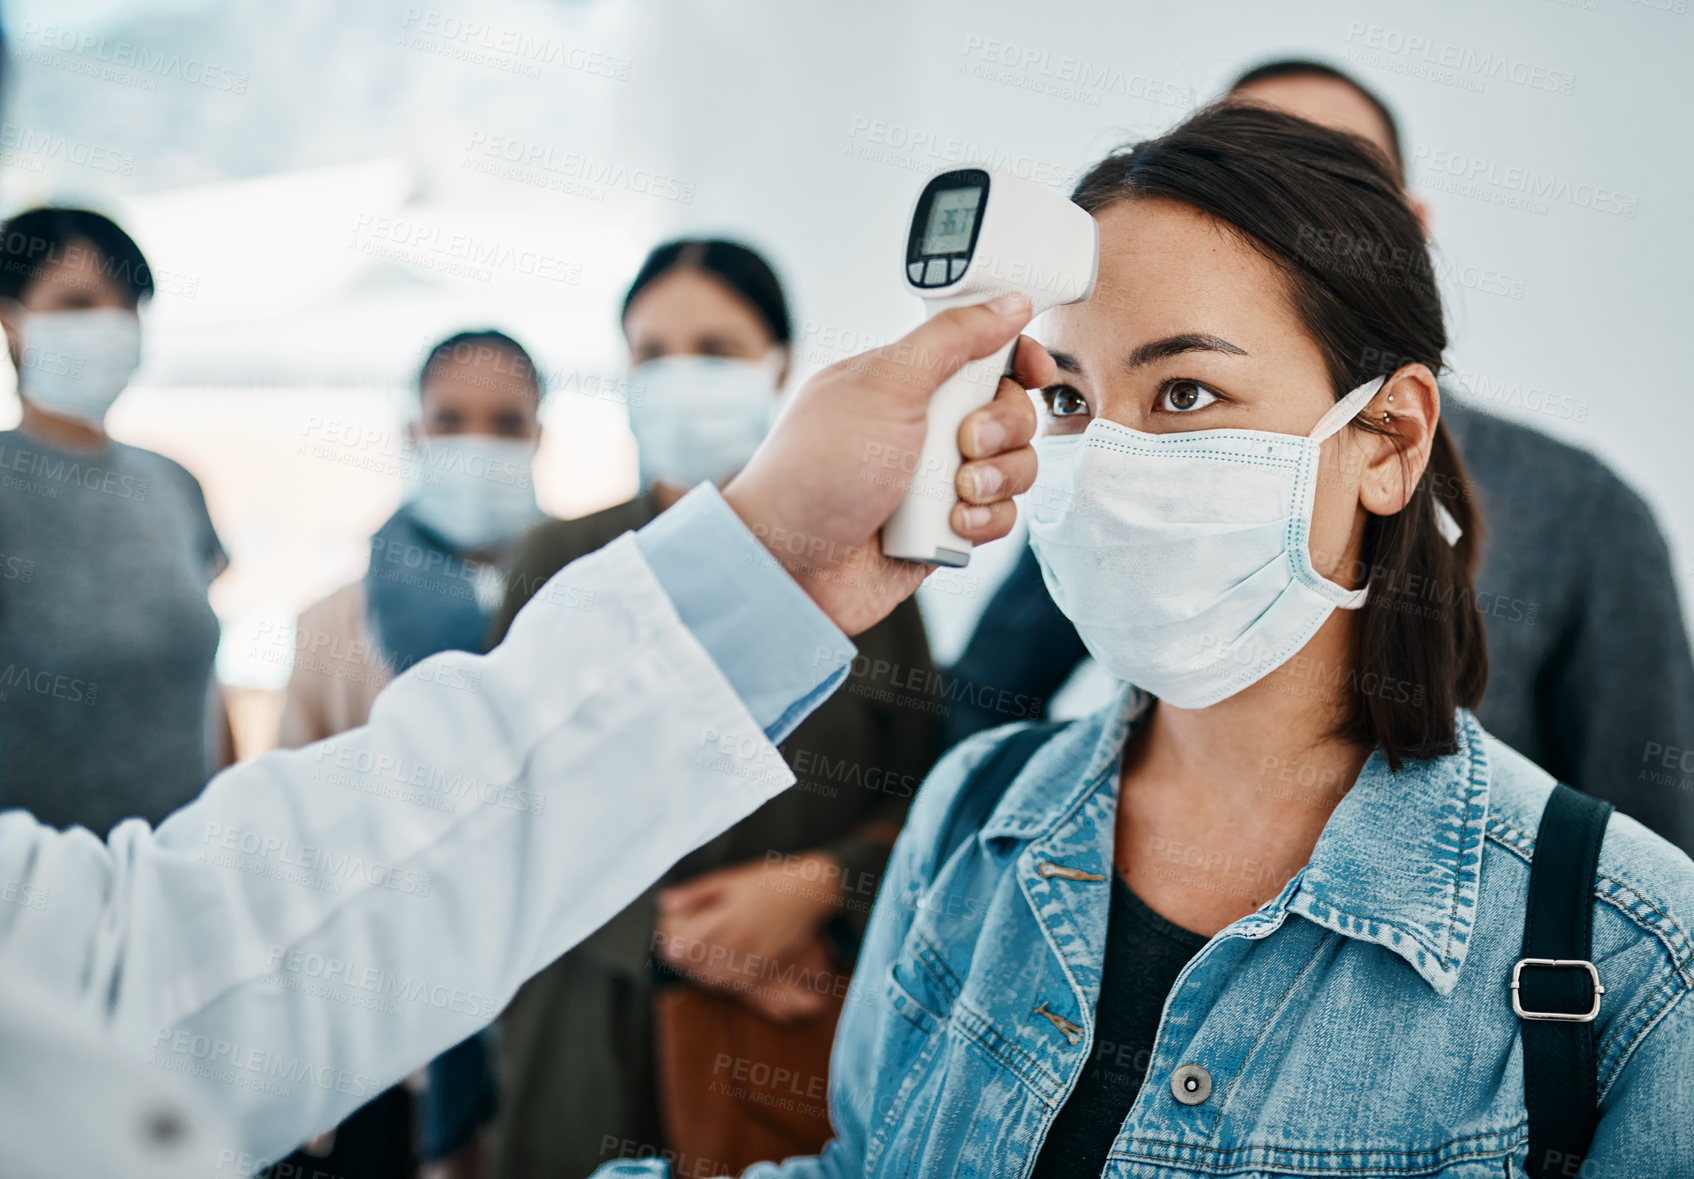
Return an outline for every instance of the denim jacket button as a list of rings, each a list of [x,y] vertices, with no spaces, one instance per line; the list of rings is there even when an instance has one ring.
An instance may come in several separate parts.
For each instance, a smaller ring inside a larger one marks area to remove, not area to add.
[[[1192,1106],[1204,1103],[1209,1097],[1212,1087],[1212,1083],[1209,1073],[1198,1064],[1188,1063],[1177,1068],[1173,1074],[1170,1083],[1172,1092],[1177,1101],[1183,1104]]]

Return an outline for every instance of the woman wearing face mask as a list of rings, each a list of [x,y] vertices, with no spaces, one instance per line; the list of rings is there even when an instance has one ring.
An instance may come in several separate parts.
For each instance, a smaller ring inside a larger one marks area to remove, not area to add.
[[[829,1134],[823,1095],[831,1037],[850,964],[887,856],[917,785],[939,751],[934,674],[916,605],[908,602],[858,638],[853,680],[805,721],[780,748],[801,783],[675,867],[664,882],[578,948],[527,984],[500,1021],[502,1175],[584,1174],[606,1159],[640,1148],[665,1149],[714,1170],[818,1148]],[[495,638],[534,591],[564,564],[653,519],[699,481],[724,482],[748,459],[775,418],[791,335],[788,309],[776,276],[758,253],[726,241],[678,241],[652,251],[623,301],[622,323],[630,350],[629,415],[639,449],[644,492],[632,501],[579,520],[548,523],[530,535],[514,568]],[[702,734],[701,758],[732,772],[758,774],[764,768],[737,762],[735,734]]]
[[[111,440],[104,419],[141,361],[139,307],[154,293],[154,278],[135,241],[105,216],[74,208],[38,208],[15,216],[0,231],[0,320],[18,377],[21,424],[0,434],[0,800],[55,826],[84,825],[101,837],[122,818],[136,815],[155,823],[199,793],[219,757],[211,752],[209,717],[216,715],[212,665],[220,631],[206,593],[227,562],[197,481],[178,464],[160,455]]]
[[[366,723],[374,697],[397,673],[442,650],[479,650],[500,597],[515,541],[543,516],[534,497],[531,467],[540,436],[541,379],[529,355],[515,340],[495,330],[459,332],[432,348],[418,377],[418,417],[409,428],[413,459],[403,503],[373,537],[367,574],[303,612],[296,628],[294,666],[286,692],[278,745],[299,748]],[[420,1101],[417,1151],[429,1176],[471,1176],[484,1173],[482,1129],[494,1113],[493,1076],[482,1038],[474,1037],[431,1064]],[[410,1174],[412,1100],[398,1088],[371,1101],[338,1130],[292,1162],[341,1174]]]
[[[1100,226],[1099,283],[1091,301],[1050,311],[1037,333],[1057,362],[1038,482],[1025,502],[1034,544],[1052,592],[1099,662],[1128,683],[1112,706],[1066,727],[991,731],[960,746],[936,769],[913,808],[870,925],[831,1068],[835,1138],[820,1155],[754,1173],[808,1175],[1484,1177],[1567,1174],[1640,1177],[1694,1174],[1694,937],[1694,864],[1621,814],[1602,827],[1597,872],[1566,874],[1570,906],[1589,922],[1601,996],[1577,968],[1525,974],[1529,1011],[1600,1009],[1589,1025],[1519,1019],[1509,981],[1523,952],[1531,864],[1559,841],[1537,842],[1553,780],[1481,730],[1469,712],[1486,681],[1481,615],[1470,589],[1478,542],[1463,473],[1438,415],[1445,328],[1422,233],[1383,161],[1358,140],[1267,110],[1224,107],[1096,165],[1074,193]],[[1531,1080],[1577,1107],[1556,1133],[1585,1129],[1580,1079],[1598,1086],[1592,1145],[1528,1160],[1526,1051],[1591,1028],[1592,1058],[1535,1072]]]

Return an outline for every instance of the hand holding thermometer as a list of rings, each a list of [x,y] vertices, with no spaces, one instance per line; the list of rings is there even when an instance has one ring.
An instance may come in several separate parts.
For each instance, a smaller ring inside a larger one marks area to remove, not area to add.
[[[982,303],[1009,291],[1023,292],[1031,301],[1036,315],[1053,306],[1085,300],[1092,294],[1097,274],[1098,236],[1094,218],[1053,189],[997,170],[963,169],[938,174],[927,183],[917,201],[905,250],[907,287],[926,302],[929,317],[953,307]],[[881,532],[883,553],[891,557],[941,566],[963,566],[968,563],[972,544],[955,533],[948,522],[957,496],[955,483],[962,459],[957,436],[964,417],[992,400],[1011,359],[1015,340],[993,355],[968,363],[935,392],[929,404],[926,436],[907,495]]]

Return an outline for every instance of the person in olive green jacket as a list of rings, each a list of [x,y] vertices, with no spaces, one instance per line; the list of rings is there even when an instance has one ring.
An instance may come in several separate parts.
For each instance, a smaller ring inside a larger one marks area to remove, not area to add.
[[[780,750],[799,783],[683,861],[617,918],[527,983],[500,1020],[500,1176],[583,1174],[619,1155],[677,1150],[702,1174],[736,1170],[764,1156],[819,1150],[828,1133],[822,1090],[831,1035],[855,949],[886,861],[916,788],[940,752],[940,701],[923,623],[913,600],[856,639],[860,654],[849,682],[796,729]],[[645,491],[635,499],[583,518],[550,522],[530,532],[516,556],[491,638],[498,642],[519,609],[564,565],[651,521],[700,480],[722,483],[747,460],[775,417],[792,334],[781,285],[764,258],[744,246],[724,241],[678,241],[654,249],[631,285],[621,313],[632,366],[628,405]],[[701,758],[735,773],[770,772],[738,759],[733,735],[702,735]],[[802,1088],[764,1094],[746,1082],[784,1067],[800,1076]],[[711,1004],[666,1017],[662,1003],[680,987],[712,996]]]

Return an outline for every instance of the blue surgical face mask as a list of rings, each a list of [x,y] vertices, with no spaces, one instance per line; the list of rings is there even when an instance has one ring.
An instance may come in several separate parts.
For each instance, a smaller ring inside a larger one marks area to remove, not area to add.
[[[494,548],[515,540],[543,517],[534,494],[532,475],[535,441],[480,435],[423,436],[416,445],[416,463],[404,499],[416,520],[461,552]]]
[[[1151,435],[1096,417],[1083,433],[1038,439],[1040,478],[1025,500],[1033,547],[1054,600],[1076,627],[1089,651],[1106,670],[1179,708],[1207,707],[1253,684],[1296,655],[1335,609],[1361,607],[1367,590],[1349,590],[1321,576],[1311,564],[1308,541],[1322,443],[1353,420],[1385,382],[1375,378],[1334,404],[1307,437],[1235,428]]]
[[[638,445],[642,486],[661,480],[682,487],[691,487],[703,481],[725,482],[745,465],[769,431],[778,410],[777,381],[782,361],[781,352],[774,350],[761,360],[681,355],[658,358],[638,366],[632,371],[628,418]]]
[[[20,395],[49,414],[101,427],[107,413],[140,364],[141,343],[139,318],[134,310],[100,308],[24,314],[22,333],[22,351],[18,367]]]

